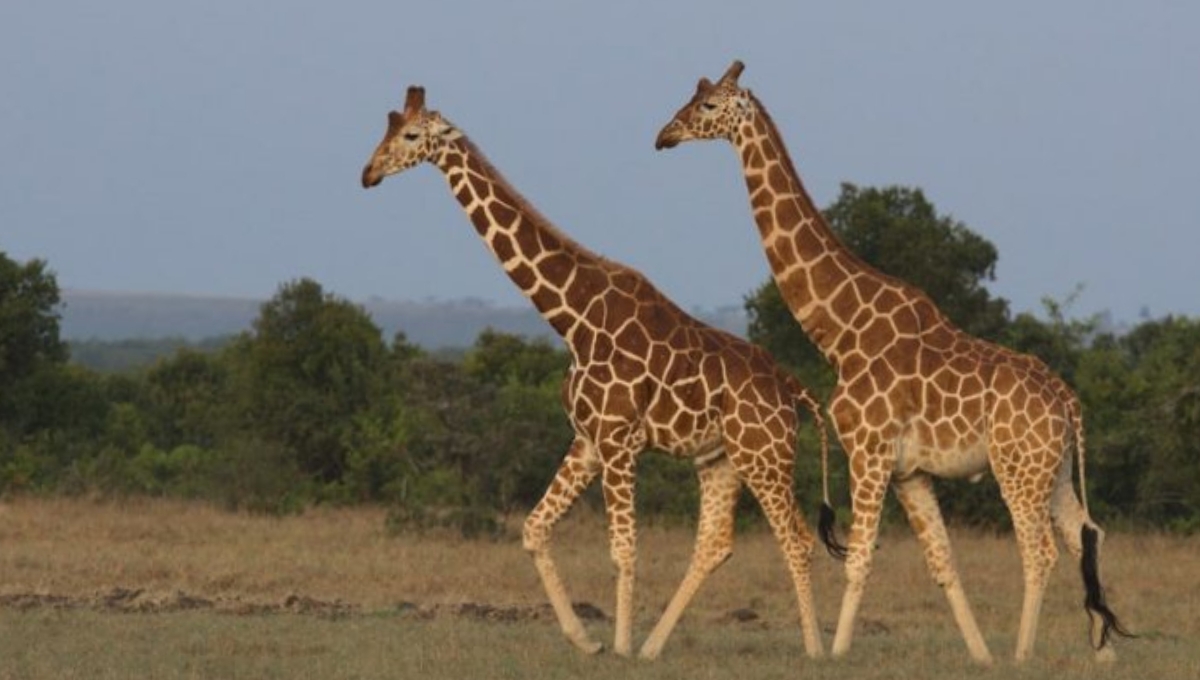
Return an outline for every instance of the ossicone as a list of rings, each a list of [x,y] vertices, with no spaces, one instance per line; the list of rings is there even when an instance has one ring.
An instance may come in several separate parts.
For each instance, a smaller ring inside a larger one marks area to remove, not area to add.
[[[722,77],[720,82],[736,85],[739,78],[745,67],[743,62],[735,59]]]
[[[419,86],[410,86],[407,91],[405,100],[404,109],[405,115],[410,115],[418,112],[424,109],[425,105],[425,91],[423,87]]]

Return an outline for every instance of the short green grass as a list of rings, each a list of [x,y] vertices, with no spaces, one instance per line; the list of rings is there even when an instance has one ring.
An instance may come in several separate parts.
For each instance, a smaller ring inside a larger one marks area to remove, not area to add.
[[[423,622],[392,614],[330,620],[294,615],[234,616],[205,612],[140,615],[79,611],[34,610],[25,612],[0,611],[0,679],[203,678],[408,678],[430,680],[556,678],[690,680],[725,678],[872,680],[890,678],[1014,678],[1067,680],[1073,678],[1200,678],[1200,643],[1158,634],[1122,645],[1120,658],[1112,665],[1096,665],[1079,643],[1055,629],[1043,640],[1035,660],[1019,666],[1004,658],[987,670],[976,667],[967,658],[956,632],[945,625],[862,637],[846,658],[811,660],[803,656],[796,631],[783,627],[758,628],[733,624],[684,625],[660,660],[648,663],[607,654],[589,657],[576,653],[549,623],[495,623],[441,618]],[[1012,637],[992,635],[991,642],[1009,645]]]
[[[322,510],[284,519],[227,514],[206,506],[164,502],[114,504],[77,501],[21,499],[0,504],[0,604],[0,660],[0,679],[131,678],[584,678],[706,679],[1041,678],[1200,678],[1200,539],[1111,533],[1101,562],[1111,604],[1138,639],[1117,641],[1117,662],[1097,665],[1088,646],[1078,569],[1063,557],[1048,589],[1034,659],[1020,667],[1012,661],[1022,582],[1012,537],[951,531],[969,598],[997,664],[984,670],[971,664],[943,596],[926,574],[918,545],[903,527],[884,533],[862,609],[853,648],[845,658],[812,660],[804,657],[790,586],[769,531],[749,530],[739,536],[734,557],[705,584],[657,661],[649,663],[603,654],[591,658],[574,651],[550,620],[484,621],[442,614],[419,618],[402,601],[430,607],[476,603],[527,609],[545,603],[535,571],[515,536],[495,542],[470,542],[438,535],[387,536],[381,510]],[[645,638],[685,569],[693,538],[689,529],[646,526],[641,532],[635,644]],[[585,514],[563,523],[555,549],[572,595],[611,614],[613,584],[602,522]],[[821,554],[814,564],[814,587],[826,648],[830,644],[843,582],[840,565]],[[108,605],[112,593],[145,591],[140,603],[179,602],[178,592],[214,603],[210,609],[147,608],[158,613],[133,613]],[[284,605],[297,596],[339,606],[314,611]],[[595,639],[611,642],[612,621],[590,621]],[[729,612],[746,608],[759,618],[735,623]]]

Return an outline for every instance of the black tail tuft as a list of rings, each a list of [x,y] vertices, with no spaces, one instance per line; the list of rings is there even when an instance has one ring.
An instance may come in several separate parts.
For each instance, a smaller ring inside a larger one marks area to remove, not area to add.
[[[836,559],[844,561],[848,553],[847,548],[837,540],[835,533],[836,515],[834,509],[827,503],[822,503],[819,514],[818,531],[820,539],[825,546],[830,555]]]
[[[1107,605],[1104,590],[1100,583],[1098,569],[1098,532],[1093,528],[1085,525],[1082,529],[1082,547],[1081,570],[1086,592],[1084,604],[1090,616],[1100,616],[1103,622],[1100,638],[1097,649],[1103,648],[1107,643],[1112,632],[1124,637],[1137,637],[1123,628],[1115,615]]]

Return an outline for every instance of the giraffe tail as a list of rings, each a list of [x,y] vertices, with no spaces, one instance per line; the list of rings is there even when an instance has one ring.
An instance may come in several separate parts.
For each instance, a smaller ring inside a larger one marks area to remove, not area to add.
[[[831,556],[839,560],[845,560],[848,548],[837,539],[835,530],[836,524],[836,513],[830,501],[828,478],[828,439],[826,425],[818,401],[793,376],[788,375],[789,382],[792,387],[796,401],[800,403],[810,412],[819,435],[822,476],[822,485],[823,501],[819,512],[818,527],[818,536]]]
[[[1107,603],[1104,589],[1100,581],[1099,572],[1099,549],[1102,532],[1092,519],[1088,510],[1085,476],[1084,435],[1080,407],[1077,401],[1072,398],[1070,412],[1074,434],[1074,446],[1077,462],[1077,469],[1080,486],[1079,492],[1084,516],[1081,532],[1082,553],[1080,562],[1082,579],[1085,587],[1085,595],[1084,606],[1090,618],[1100,617],[1101,629],[1098,638],[1095,642],[1096,650],[1105,647],[1113,633],[1123,637],[1132,638],[1136,636],[1125,629]]]

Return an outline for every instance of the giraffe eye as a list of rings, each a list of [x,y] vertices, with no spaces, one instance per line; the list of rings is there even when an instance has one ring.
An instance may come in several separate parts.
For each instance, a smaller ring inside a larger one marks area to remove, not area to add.
[[[408,132],[403,134],[403,138],[407,141],[415,141],[419,139],[419,134],[415,132]]]
[[[716,109],[717,105],[710,101],[706,101],[701,103],[701,108],[706,111],[711,111]]]

